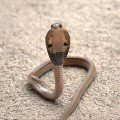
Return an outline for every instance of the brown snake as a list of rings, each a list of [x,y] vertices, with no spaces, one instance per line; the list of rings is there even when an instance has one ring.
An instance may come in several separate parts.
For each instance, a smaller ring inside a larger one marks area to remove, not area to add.
[[[30,83],[33,87],[36,90],[42,95],[47,98],[53,100],[57,100],[55,99],[59,98],[62,93],[63,89],[63,76],[62,74],[63,66],[74,66],[79,68],[81,67],[88,71],[88,73],[86,77],[82,83],[78,85],[78,89],[76,92],[72,102],[70,104],[66,110],[62,115],[60,119],[61,120],[66,120],[67,118],[73,111],[76,107],[79,102],[79,101],[86,89],[90,84],[94,78],[96,73],[96,69],[93,63],[89,60],[85,58],[77,57],[68,57],[67,59],[68,50],[69,52],[70,42],[70,37],[68,32],[64,29],[63,29],[62,25],[58,23],[55,23],[51,25],[51,29],[48,32],[46,36],[46,45],[49,56],[51,60],[51,61],[46,62],[38,67],[30,74],[28,78]],[[39,78],[44,74],[52,69],[54,70],[55,86],[55,87],[54,91],[49,88],[44,84],[46,83],[41,82]]]

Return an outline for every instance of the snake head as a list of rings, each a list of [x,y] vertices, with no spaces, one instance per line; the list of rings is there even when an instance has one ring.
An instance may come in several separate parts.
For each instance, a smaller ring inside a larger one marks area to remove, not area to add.
[[[51,25],[51,28],[48,32],[46,36],[46,45],[49,56],[53,64],[58,65],[62,65],[64,62],[66,60],[70,45],[70,37],[68,32],[64,29],[63,28],[61,24],[59,23],[55,23]]]

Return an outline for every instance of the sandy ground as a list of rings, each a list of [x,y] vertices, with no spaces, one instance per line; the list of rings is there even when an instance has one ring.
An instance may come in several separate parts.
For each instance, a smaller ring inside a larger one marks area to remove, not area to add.
[[[71,47],[69,52],[69,56],[80,56],[85,57],[91,59],[95,63],[97,70],[97,75],[94,81],[84,95],[78,106],[72,115],[67,120],[120,120],[120,0],[75,0],[67,0],[69,1],[60,0],[0,0],[0,120],[49,120],[53,119],[58,120],[61,114],[68,105],[72,99],[78,84],[77,83],[81,81],[85,77],[86,73],[84,70],[80,70],[76,68],[64,68],[64,88],[63,95],[54,103],[45,100],[35,93],[32,89],[28,84],[27,77],[28,75],[34,68],[48,59],[48,55],[46,49],[44,36],[45,38],[46,33],[50,28],[51,23],[58,22],[60,21],[63,25],[69,32],[71,36]],[[53,85],[53,76],[52,71],[41,78],[46,80],[48,84]]]

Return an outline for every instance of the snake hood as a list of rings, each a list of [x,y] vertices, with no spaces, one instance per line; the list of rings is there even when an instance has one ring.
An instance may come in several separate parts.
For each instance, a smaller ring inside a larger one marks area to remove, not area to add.
[[[68,32],[64,29],[63,28],[61,24],[59,23],[55,23],[51,25],[51,28],[48,32],[45,39],[46,39],[46,45],[48,53],[49,56],[53,64],[58,65],[62,65],[64,62],[66,60],[70,45],[70,37]]]

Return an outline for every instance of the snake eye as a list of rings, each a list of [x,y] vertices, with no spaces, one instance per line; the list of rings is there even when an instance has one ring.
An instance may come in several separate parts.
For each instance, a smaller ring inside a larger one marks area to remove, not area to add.
[[[65,42],[64,41],[64,46],[67,46],[69,44]]]
[[[48,48],[51,48],[52,46],[52,44],[48,44]]]

